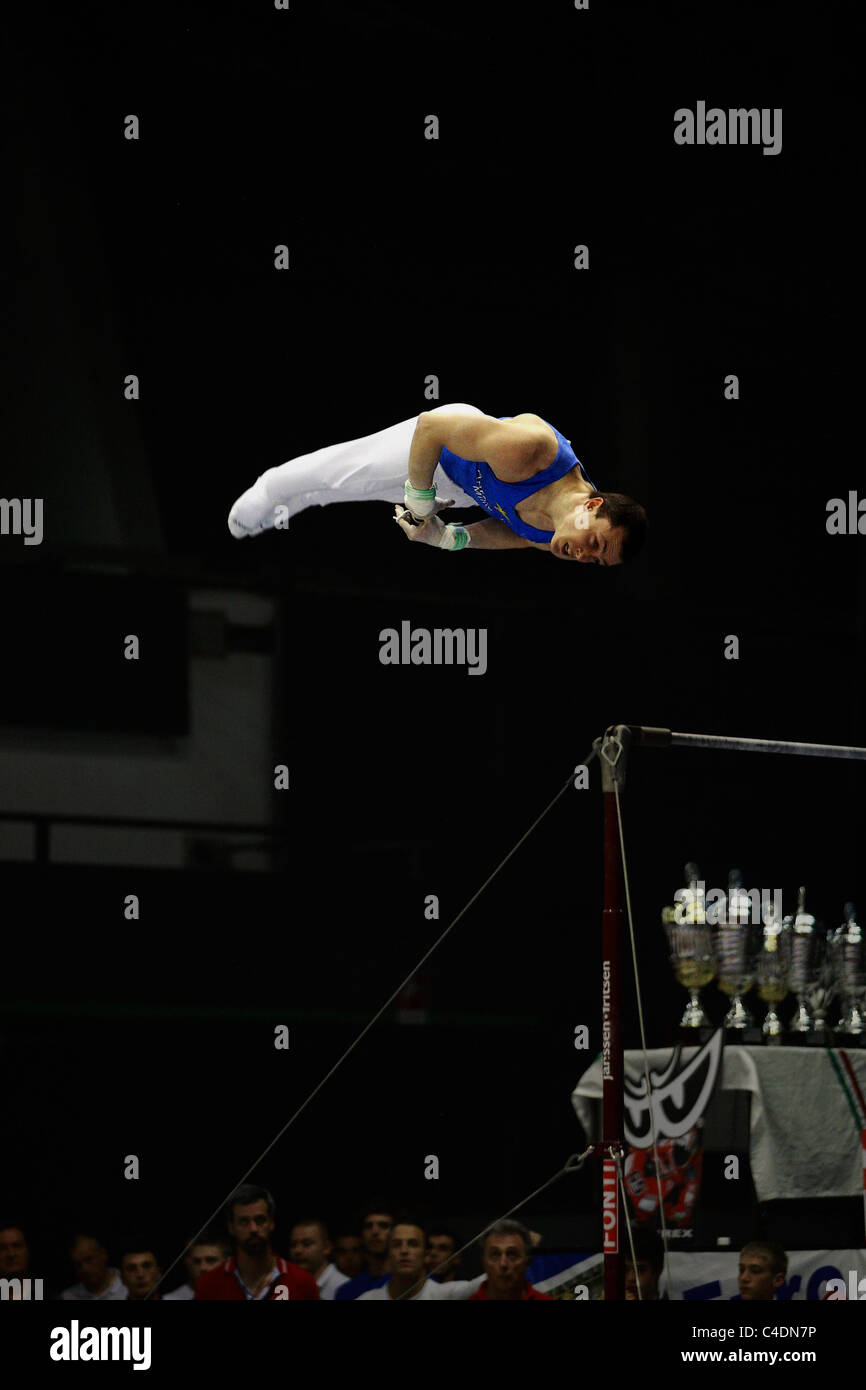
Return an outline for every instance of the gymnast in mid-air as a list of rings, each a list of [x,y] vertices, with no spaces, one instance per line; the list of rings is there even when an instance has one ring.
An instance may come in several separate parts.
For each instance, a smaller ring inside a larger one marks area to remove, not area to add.
[[[394,519],[410,540],[446,550],[495,550],[534,547],[560,559],[609,567],[631,561],[643,546],[647,527],[645,508],[623,493],[598,491],[575,455],[567,438],[534,413],[496,419],[470,404],[445,404],[360,439],[322,448],[266,470],[234,503],[228,517],[228,529],[237,539],[287,527],[291,518],[309,507],[335,503],[379,500],[395,503]],[[489,517],[469,524],[443,522],[440,513],[451,507],[483,507]]]

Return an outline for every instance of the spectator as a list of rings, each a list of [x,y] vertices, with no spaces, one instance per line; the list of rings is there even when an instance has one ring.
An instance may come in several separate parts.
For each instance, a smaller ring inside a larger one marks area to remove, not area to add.
[[[120,1262],[121,1277],[128,1290],[129,1301],[144,1301],[163,1273],[154,1250],[146,1242],[139,1242],[127,1246],[121,1255]],[[152,1301],[159,1300],[161,1296],[158,1292],[152,1295]]]
[[[333,1301],[337,1289],[348,1281],[348,1277],[340,1272],[328,1257],[334,1252],[327,1227],[320,1218],[310,1217],[295,1223],[290,1234],[289,1253],[290,1259],[301,1268],[310,1273],[317,1283],[320,1299]]]
[[[482,1262],[486,1277],[471,1299],[483,1301],[554,1300],[548,1295],[535,1289],[529,1282],[526,1276],[533,1246],[532,1234],[520,1221],[505,1219],[494,1224],[481,1240]]]
[[[336,1290],[335,1301],[354,1300],[366,1291],[381,1287],[387,1282],[388,1272],[385,1267],[389,1234],[393,1224],[393,1210],[388,1203],[380,1199],[374,1199],[360,1212],[358,1226],[364,1254],[365,1268],[361,1273]]]
[[[390,1230],[388,1260],[390,1276],[382,1286],[366,1291],[360,1295],[358,1301],[391,1301],[405,1296],[405,1301],[437,1301],[467,1298],[478,1290],[484,1276],[468,1281],[455,1280],[441,1285],[427,1275],[425,1264],[427,1249],[427,1237],[423,1226],[413,1219],[399,1219]]]
[[[439,1283],[451,1282],[458,1277],[458,1272],[462,1267],[462,1256],[455,1254],[457,1243],[455,1235],[447,1227],[435,1225],[428,1230],[428,1243],[425,1264],[428,1273]]]
[[[335,1243],[334,1262],[339,1271],[350,1280],[354,1278],[364,1270],[364,1255],[362,1239],[359,1234],[343,1234],[338,1236]]]
[[[245,1183],[233,1193],[227,1205],[227,1229],[234,1243],[235,1253],[222,1264],[203,1274],[198,1281],[194,1296],[196,1300],[238,1300],[257,1301],[283,1299],[298,1300],[318,1300],[318,1289],[312,1276],[275,1253],[271,1244],[271,1236],[275,1228],[275,1202],[269,1190]]]
[[[739,1260],[739,1294],[744,1301],[772,1301],[777,1291],[786,1281],[788,1261],[787,1255],[783,1248],[776,1243],[767,1241],[754,1241],[746,1244],[741,1250]]]
[[[5,1226],[0,1229],[0,1276],[24,1278],[30,1276],[30,1251],[22,1229],[15,1226]]]
[[[78,1233],[67,1250],[79,1281],[61,1292],[59,1299],[69,1301],[121,1301],[128,1299],[128,1291],[117,1269],[109,1266],[108,1251],[99,1238],[89,1233]]]
[[[635,1259],[633,1264],[628,1238],[624,1243],[625,1273],[625,1301],[645,1300],[659,1300],[659,1281],[664,1265],[665,1254],[663,1241],[657,1231],[650,1229],[635,1229],[632,1235]]]
[[[30,1294],[31,1299],[36,1300],[36,1288],[33,1282],[37,1277],[33,1271],[30,1247],[22,1228],[14,1225],[0,1225],[0,1278],[25,1280],[31,1279]],[[43,1280],[41,1297],[46,1301],[55,1298],[56,1294],[50,1290]]]
[[[163,1301],[176,1301],[193,1299],[198,1281],[202,1275],[227,1259],[232,1253],[230,1242],[226,1238],[204,1232],[190,1246],[184,1261],[188,1277],[188,1281],[163,1296]]]

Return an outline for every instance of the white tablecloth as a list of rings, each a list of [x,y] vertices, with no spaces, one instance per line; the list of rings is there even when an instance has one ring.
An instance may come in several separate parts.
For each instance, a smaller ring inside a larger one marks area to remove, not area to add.
[[[724,1047],[718,1086],[725,1090],[743,1090],[751,1092],[750,1164],[759,1200],[852,1196],[863,1192],[861,1137],[826,1049],[728,1045]],[[571,1097],[577,1117],[589,1137],[593,1138],[593,1101],[602,1098],[600,1057],[582,1075]],[[864,1096],[866,1092],[866,1049],[846,1051]],[[643,1075],[643,1055],[638,1050],[625,1053],[626,1071],[638,1081]],[[648,1050],[649,1066],[660,1071],[671,1056],[670,1048]],[[696,1047],[683,1047],[683,1064],[696,1055]],[[845,1070],[837,1050],[836,1057],[844,1076]]]

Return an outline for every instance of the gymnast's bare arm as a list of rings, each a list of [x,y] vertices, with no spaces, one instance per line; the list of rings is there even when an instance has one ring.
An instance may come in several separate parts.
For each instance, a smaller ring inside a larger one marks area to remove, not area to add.
[[[408,475],[413,487],[430,488],[442,446],[464,459],[485,461],[503,482],[521,481],[548,466],[555,456],[557,445],[552,431],[538,417],[524,416],[502,422],[490,416],[443,412],[421,412],[418,417],[409,455]]]
[[[506,523],[490,518],[465,525],[470,537],[470,547],[474,549],[496,550],[529,547],[549,551],[550,547],[549,543],[537,543],[516,534]]]

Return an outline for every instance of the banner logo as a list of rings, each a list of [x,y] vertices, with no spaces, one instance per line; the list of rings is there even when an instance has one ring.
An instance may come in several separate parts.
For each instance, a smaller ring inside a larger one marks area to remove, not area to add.
[[[702,1116],[716,1083],[721,1061],[723,1044],[723,1029],[718,1029],[709,1040],[685,1066],[680,1067],[682,1047],[677,1046],[667,1067],[662,1071],[650,1070],[652,1097],[648,1098],[645,1076],[633,1081],[627,1074],[624,1080],[624,1130],[627,1143],[636,1148],[644,1149],[652,1147],[654,1133],[656,1140],[679,1138],[695,1127]]]

